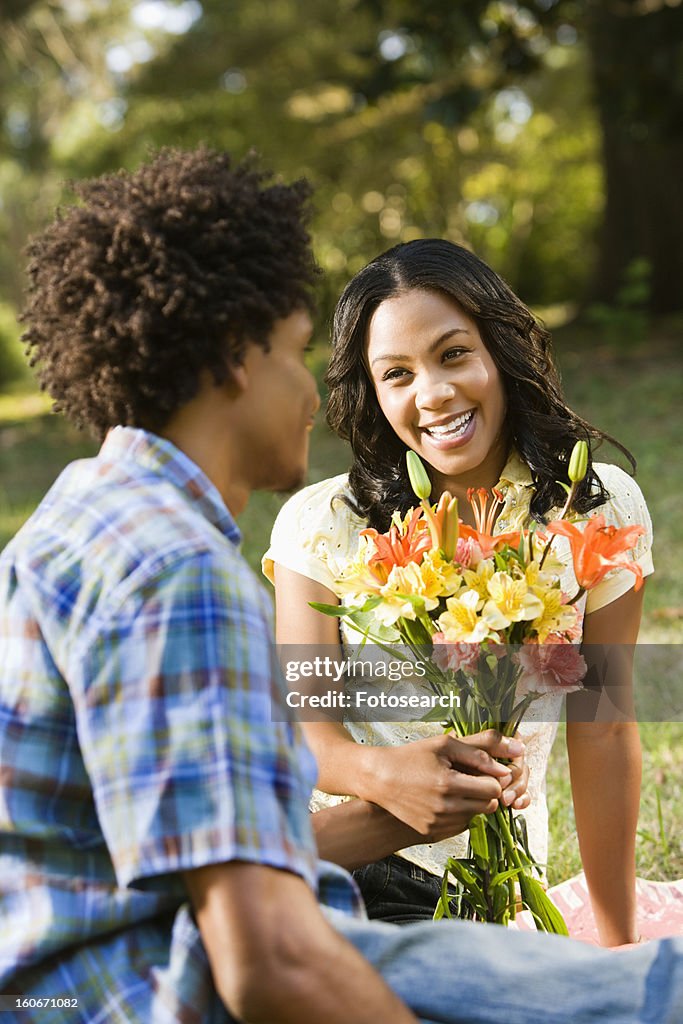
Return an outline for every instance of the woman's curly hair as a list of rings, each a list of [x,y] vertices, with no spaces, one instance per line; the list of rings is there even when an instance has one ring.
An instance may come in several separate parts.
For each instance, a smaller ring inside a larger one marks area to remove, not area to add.
[[[258,169],[252,156],[236,164],[228,154],[201,147],[193,151],[165,148],[134,172],[122,171],[71,186],[82,202],[57,212],[55,221],[29,244],[28,300],[22,319],[27,326],[24,335],[31,365],[37,365],[41,387],[53,396],[55,408],[101,437],[116,423],[160,431],[174,412],[197,393],[202,370],[210,371],[218,385],[226,379],[230,365],[241,361],[247,343],[254,342],[266,348],[275,321],[312,304],[312,287],[318,274],[306,226],[310,215],[310,185],[303,179],[289,185],[273,182],[271,175]]]
[[[467,249],[442,239],[423,239],[395,246],[371,262],[350,281],[340,299],[334,317],[331,359],[325,380],[330,390],[326,417],[333,430],[351,444],[354,460],[349,475],[354,510],[380,531],[388,528],[393,509],[405,511],[415,503],[405,464],[406,447],[383,416],[366,365],[365,354],[371,317],[383,301],[414,289],[434,291],[452,299],[474,320],[502,379],[506,395],[508,438],[531,469],[535,490],[531,505],[532,516],[542,522],[549,509],[563,504],[566,496],[557,481],[566,479],[568,458],[576,440],[585,439],[591,448],[606,439],[616,446],[636,469],[633,457],[622,445],[575,414],[564,402],[559,376],[552,359],[550,336],[495,271]],[[592,449],[587,474],[578,491],[573,507],[583,513],[597,507],[610,497],[592,469]]]

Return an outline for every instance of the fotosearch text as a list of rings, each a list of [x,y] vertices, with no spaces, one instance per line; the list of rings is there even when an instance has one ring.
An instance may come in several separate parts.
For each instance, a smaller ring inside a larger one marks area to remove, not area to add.
[[[286,697],[286,704],[293,709],[310,708],[326,709],[335,708],[346,710],[365,707],[371,709],[383,708],[390,709],[419,709],[430,710],[438,707],[446,710],[460,707],[460,696],[453,692],[446,694],[431,694],[421,693],[401,694],[360,690],[349,692],[329,690],[325,692],[311,694],[291,689]]]

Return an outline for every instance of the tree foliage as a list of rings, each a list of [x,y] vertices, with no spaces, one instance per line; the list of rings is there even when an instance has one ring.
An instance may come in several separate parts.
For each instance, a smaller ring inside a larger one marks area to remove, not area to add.
[[[411,88],[418,82],[430,82],[435,96],[425,107],[425,115],[450,126],[469,121],[488,96],[511,82],[529,82],[552,59],[554,45],[563,41],[586,47],[593,86],[589,100],[599,116],[606,202],[597,265],[588,293],[609,301],[616,299],[634,261],[646,259],[651,269],[650,307],[658,313],[682,308],[680,282],[683,276],[683,200],[679,183],[683,152],[683,5],[677,0],[529,0],[523,3],[476,1],[455,6],[446,0],[426,0],[418,5],[405,0],[358,0],[358,6],[372,11],[391,51],[384,66],[366,73],[366,90],[374,96]]]
[[[62,180],[138,163],[152,145],[209,143],[240,154],[253,147],[287,178],[306,173],[317,186],[316,248],[327,275],[326,307],[351,273],[388,244],[424,235],[442,235],[467,243],[487,259],[533,304],[576,301],[587,295],[614,298],[634,257],[651,263],[653,308],[679,308],[683,299],[670,282],[680,268],[683,210],[672,183],[674,155],[680,164],[683,89],[680,27],[683,8],[648,0],[378,0],[249,0],[10,0],[0,15],[0,298],[18,305],[21,290],[20,253],[25,237],[48,217],[62,193]]]

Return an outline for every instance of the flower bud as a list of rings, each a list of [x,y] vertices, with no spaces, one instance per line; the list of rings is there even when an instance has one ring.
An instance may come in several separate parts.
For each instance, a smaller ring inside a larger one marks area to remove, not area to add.
[[[576,442],[572,451],[569,463],[568,474],[569,480],[573,483],[578,483],[582,481],[586,474],[588,466],[588,446],[586,441],[582,440]]]
[[[421,501],[429,498],[432,489],[432,485],[426,470],[419,456],[413,450],[408,450],[406,456],[407,468],[411,486],[415,494]]]

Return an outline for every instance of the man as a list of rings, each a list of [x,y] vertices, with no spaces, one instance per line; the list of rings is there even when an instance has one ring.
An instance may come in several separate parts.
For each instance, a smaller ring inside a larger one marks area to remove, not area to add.
[[[620,955],[464,923],[396,928],[353,917],[355,894],[347,875],[328,864],[319,871],[306,805],[316,769],[296,727],[271,713],[281,685],[273,660],[269,601],[239,555],[235,521],[253,489],[295,487],[305,474],[308,431],[320,400],[302,358],[311,332],[309,294],[316,275],[306,230],[307,186],[273,184],[253,167],[203,149],[196,152],[165,151],[141,169],[78,186],[81,204],[66,211],[32,244],[26,339],[43,381],[64,413],[105,438],[98,458],[70,465],[0,559],[0,979],[10,1019],[51,1021],[162,1022],[268,1021],[272,1024],[437,1021],[674,1021],[683,991],[681,946],[671,942]],[[453,832],[480,808],[491,808],[514,779],[494,758],[520,752],[496,736],[483,735],[475,748],[445,740],[434,755],[447,770],[444,794]],[[404,844],[406,826],[361,803],[326,817],[324,848],[344,864],[349,860],[347,826],[366,822],[374,857]]]

